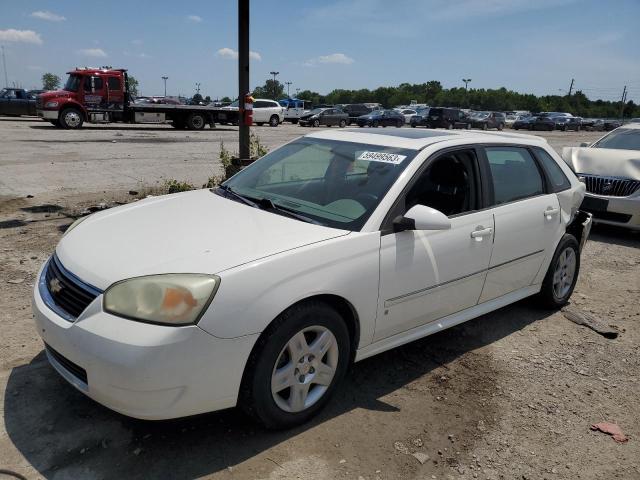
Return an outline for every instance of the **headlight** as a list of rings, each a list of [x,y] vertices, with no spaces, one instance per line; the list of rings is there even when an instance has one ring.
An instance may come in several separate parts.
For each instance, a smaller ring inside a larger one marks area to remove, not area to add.
[[[63,236],[67,235],[67,234],[85,220],[90,216],[88,214],[87,216],[81,217],[74,221],[65,231]]]
[[[114,284],[108,288],[104,295],[104,310],[115,315],[139,321],[171,325],[180,325],[193,324],[198,320],[213,298],[220,283],[220,278],[214,275],[194,274],[164,274],[139,277],[121,281]]]
[[[45,104],[45,108],[54,108],[58,106],[58,102],[56,101],[51,101],[53,102],[48,102]]]

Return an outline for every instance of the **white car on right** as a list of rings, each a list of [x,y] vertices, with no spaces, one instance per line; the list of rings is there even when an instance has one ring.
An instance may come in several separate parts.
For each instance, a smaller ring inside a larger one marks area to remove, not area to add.
[[[580,147],[564,147],[562,154],[563,159],[586,184],[587,192],[581,209],[592,213],[594,222],[613,225],[640,231],[640,123],[629,123],[610,132],[592,144],[584,144]]]

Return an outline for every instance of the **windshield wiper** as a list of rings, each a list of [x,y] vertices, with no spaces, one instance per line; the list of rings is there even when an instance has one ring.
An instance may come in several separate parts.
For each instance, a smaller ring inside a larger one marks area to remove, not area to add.
[[[265,210],[272,210],[283,213],[285,215],[305,222],[320,225],[322,224],[308,217],[298,213],[293,209],[281,206],[276,204],[270,199],[266,198],[256,199],[258,204]]]
[[[238,193],[229,186],[225,185],[220,185],[218,188],[229,194],[235,198],[246,204],[255,208],[261,209],[261,206],[253,200]]]

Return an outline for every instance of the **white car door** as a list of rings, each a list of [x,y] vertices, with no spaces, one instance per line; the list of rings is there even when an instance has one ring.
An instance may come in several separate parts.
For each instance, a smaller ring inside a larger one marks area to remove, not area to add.
[[[497,146],[484,148],[491,176],[496,207],[492,210],[495,216],[495,235],[493,252],[484,288],[480,299],[481,303],[506,294],[532,284],[546,258],[553,255],[555,246],[562,233],[559,202],[556,193],[547,193],[543,172],[528,149],[523,147]]]
[[[380,254],[380,285],[378,311],[374,341],[388,337],[476,305],[480,296],[491,257],[494,228],[492,210],[479,210],[481,202],[478,164],[475,150],[467,148],[446,153],[429,160],[415,176],[405,194],[398,200],[388,219],[404,214],[414,203],[423,204],[439,210],[449,216],[452,229],[439,231],[403,231],[395,233],[383,226]]]

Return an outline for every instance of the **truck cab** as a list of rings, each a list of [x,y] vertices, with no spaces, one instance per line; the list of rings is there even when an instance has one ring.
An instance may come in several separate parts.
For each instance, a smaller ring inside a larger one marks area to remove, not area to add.
[[[85,120],[94,123],[117,121],[121,121],[125,105],[128,101],[128,94],[126,70],[120,69],[104,69],[86,68],[68,72],[69,76],[63,88],[59,90],[45,93],[39,96],[37,103],[38,116],[64,128],[79,128]]]
[[[309,111],[310,105],[306,104],[310,102],[294,98],[289,98],[280,100],[279,103],[283,108],[284,117],[284,121],[288,121],[294,124],[297,124],[301,116]]]

